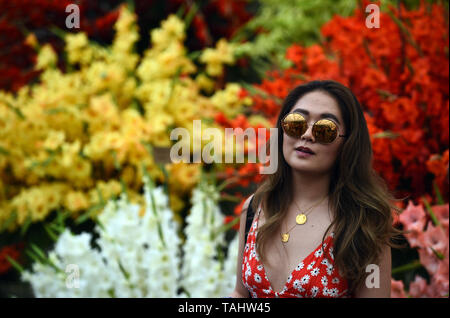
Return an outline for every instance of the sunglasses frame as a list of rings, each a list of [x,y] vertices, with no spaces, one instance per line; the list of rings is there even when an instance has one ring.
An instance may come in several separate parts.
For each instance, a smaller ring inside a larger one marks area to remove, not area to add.
[[[309,125],[306,119],[302,114],[296,112],[292,112],[286,114],[281,121],[281,126],[284,133],[290,137],[300,139],[308,129]],[[298,136],[292,136],[286,133],[283,124],[287,116],[292,114],[298,115],[300,116],[305,120],[306,124],[306,128],[305,132],[301,135],[297,137]],[[337,134],[335,138],[331,141],[327,143],[325,142],[320,142],[318,143],[325,144],[330,144],[334,142],[338,137],[347,137],[347,135],[343,135],[339,134],[339,127],[337,123],[333,120],[329,118],[322,118],[318,120],[313,124],[313,129],[317,122],[318,122],[322,120],[327,120],[331,122],[335,125],[337,130]],[[314,138],[316,138],[315,135]]]

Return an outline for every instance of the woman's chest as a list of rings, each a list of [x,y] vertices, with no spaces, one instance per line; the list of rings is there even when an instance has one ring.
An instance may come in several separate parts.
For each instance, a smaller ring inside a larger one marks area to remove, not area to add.
[[[316,220],[312,222],[297,226],[289,232],[289,238],[287,241],[282,239],[282,234],[286,233],[281,226],[280,231],[268,239],[264,249],[264,260],[263,264],[266,275],[271,285],[272,289],[276,292],[281,292],[293,275],[301,275],[300,267],[306,266],[315,267],[313,261],[320,261],[323,254],[323,250],[322,242],[326,245],[330,243],[328,239],[331,232],[329,232],[325,238],[324,235],[330,223],[325,220]],[[265,224],[263,218],[261,224]]]

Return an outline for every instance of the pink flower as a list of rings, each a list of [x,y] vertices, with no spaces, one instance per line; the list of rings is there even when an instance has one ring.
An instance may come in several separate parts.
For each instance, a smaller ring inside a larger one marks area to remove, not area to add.
[[[391,278],[391,298],[406,298],[405,292],[404,290],[404,286],[402,281],[397,281]]]
[[[428,285],[426,280],[420,276],[416,275],[415,279],[414,281],[410,283],[409,290],[409,294],[413,297],[419,298],[424,297],[426,297],[427,289]]]
[[[448,244],[448,238],[441,227],[437,226],[433,226],[430,221],[427,227],[427,230],[419,235],[419,241],[422,247],[429,247],[438,253],[443,254]]]
[[[410,200],[405,210],[399,215],[399,220],[403,225],[406,231],[412,231],[421,232],[426,224],[426,214],[423,208],[420,204],[416,206]]]
[[[418,249],[419,256],[421,264],[425,267],[429,274],[432,275],[436,274],[440,264],[440,262],[438,258],[431,249],[432,248],[426,247],[422,247]]]
[[[409,244],[412,248],[417,247],[421,247],[421,243],[419,237],[420,239],[421,232],[416,231],[412,231],[408,233],[405,233],[404,235],[407,239]]]
[[[443,227],[443,228],[447,230],[447,234],[448,233],[449,223],[449,204],[445,204],[447,205],[435,205],[431,207],[433,209],[432,210]]]
[[[449,294],[449,261],[448,254],[449,248],[447,243],[446,251],[444,253],[444,259],[440,261],[438,269],[436,273],[437,274],[433,276],[432,281],[432,286],[434,290],[437,297],[441,297],[445,296]]]

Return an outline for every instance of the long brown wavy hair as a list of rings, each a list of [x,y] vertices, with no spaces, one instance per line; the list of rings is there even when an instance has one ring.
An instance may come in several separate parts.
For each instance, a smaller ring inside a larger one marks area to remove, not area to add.
[[[312,81],[295,87],[287,96],[284,101],[276,123],[278,130],[278,166],[276,172],[267,176],[255,192],[252,207],[255,212],[261,202],[267,222],[258,231],[256,246],[261,259],[265,259],[264,249],[268,241],[278,233],[282,221],[293,199],[291,195],[292,183],[292,172],[283,155],[283,135],[281,127],[281,120],[294,106],[299,99],[306,93],[319,90],[329,94],[337,101],[345,123],[347,137],[343,144],[333,167],[329,190],[329,207],[333,214],[333,221],[324,233],[322,243],[334,225],[334,247],[335,263],[341,274],[347,279],[350,294],[364,282],[366,265],[378,262],[384,244],[397,248],[403,247],[396,243],[396,238],[403,232],[393,226],[393,213],[402,212],[393,202],[402,200],[394,197],[383,180],[372,167],[373,153],[368,129],[360,103],[349,88],[335,81],[324,80],[322,81]]]

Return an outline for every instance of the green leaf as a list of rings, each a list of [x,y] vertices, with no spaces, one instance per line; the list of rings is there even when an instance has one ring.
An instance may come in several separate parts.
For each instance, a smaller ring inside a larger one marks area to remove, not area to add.
[[[19,272],[22,273],[24,272],[24,268],[21,265],[8,255],[6,255],[6,258],[11,265]]]
[[[27,118],[23,115],[23,114],[19,108],[15,107],[7,101],[5,100],[3,100],[3,101],[9,109],[11,109],[19,118],[23,120]]]
[[[169,175],[167,169],[165,168],[165,164],[161,163],[158,163],[158,167],[160,168],[163,173],[165,180],[164,184],[163,186],[166,194],[169,198],[169,184],[168,179],[169,181]]]
[[[436,195],[437,199],[437,203],[440,205],[441,205],[445,204],[438,186],[435,180],[433,180],[433,185]]]
[[[37,255],[44,260],[47,261],[47,257],[43,251],[36,245],[33,243],[30,244],[30,245],[33,250],[36,254]]]
[[[111,154],[113,158],[114,166],[117,171],[120,171],[121,170],[121,166],[117,158],[117,152],[114,150],[110,150]]]
[[[5,155],[9,155],[9,151],[4,148],[0,146],[0,154]]]
[[[93,213],[97,210],[102,208],[103,206],[104,205],[100,203],[90,207],[84,214],[76,218],[75,223],[76,224],[78,225],[84,222],[93,215]]]
[[[185,25],[185,29],[186,31],[189,27],[194,17],[197,13],[198,12],[198,8],[197,4],[193,1],[192,3],[191,1],[191,6],[184,20]]]
[[[26,233],[28,229],[32,222],[31,214],[29,213],[28,212],[27,218],[26,218],[24,223],[21,228],[20,233],[21,236],[24,236]]]
[[[25,254],[27,254],[33,261],[38,263],[45,264],[41,259],[30,250],[25,250]]]
[[[10,215],[6,221],[1,225],[0,229],[0,233],[1,233],[11,225],[17,218],[17,211],[15,208],[11,211]]]
[[[430,247],[433,252],[436,256],[437,257],[441,260],[444,260],[445,257],[444,254],[441,253],[437,251],[431,247]]]
[[[397,138],[399,135],[400,134],[389,131],[384,131],[372,135],[373,138],[391,138],[389,139]]]
[[[125,269],[120,261],[121,260],[118,260],[118,264],[120,269],[122,273],[126,279],[127,280],[129,280],[130,275]]]
[[[44,229],[52,240],[56,242],[58,239],[58,237],[46,223],[44,226]]]

